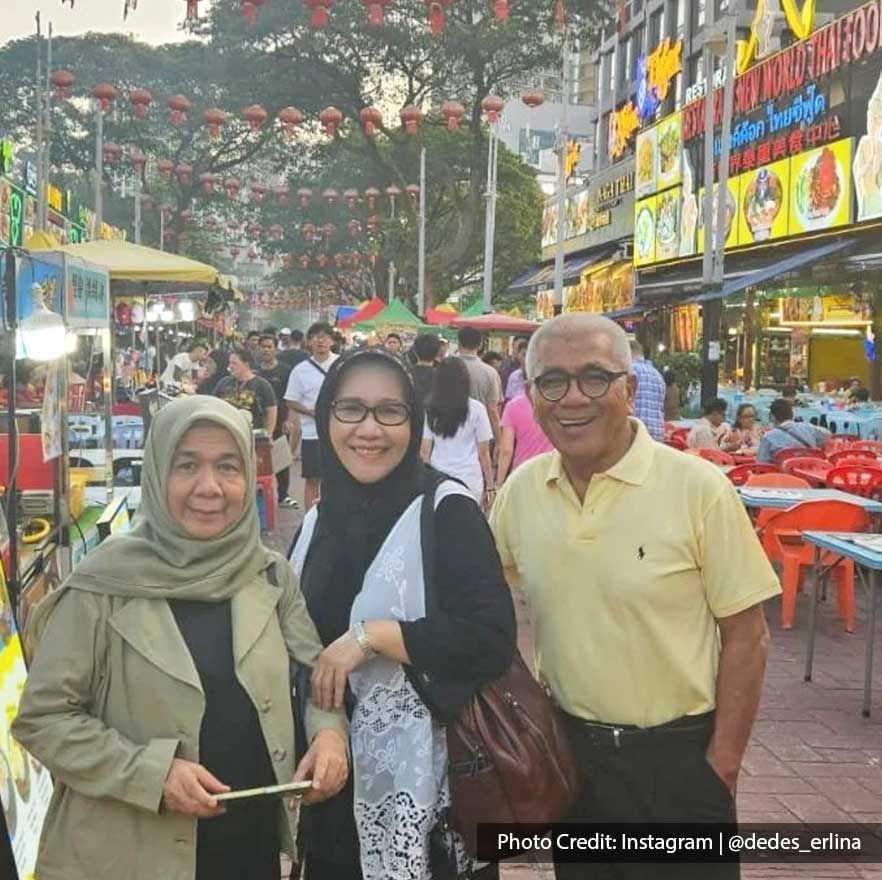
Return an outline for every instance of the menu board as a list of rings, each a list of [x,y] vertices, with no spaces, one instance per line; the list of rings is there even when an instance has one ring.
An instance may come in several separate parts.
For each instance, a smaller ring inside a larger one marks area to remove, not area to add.
[[[27,677],[20,637],[16,629],[4,578],[0,572],[0,805],[3,809],[8,839],[0,841],[0,848],[8,846],[11,850],[20,880],[34,880],[40,834],[52,794],[52,784],[49,773],[37,762],[12,738],[10,730]]]
[[[660,261],[676,258],[679,254],[681,242],[680,233],[681,203],[681,187],[675,187],[657,195],[656,215],[655,260]]]
[[[682,131],[682,113],[674,113],[656,126],[658,163],[657,168],[657,185],[659,191],[680,184],[682,179],[681,171],[682,167],[683,142]]]
[[[657,196],[652,196],[635,204],[634,238],[634,265],[639,266],[656,262],[656,224]]]
[[[783,238],[788,235],[790,192],[790,159],[783,159],[740,176],[740,198],[738,212],[738,244],[744,245]]]
[[[737,219],[741,189],[741,177],[728,178],[724,218],[726,231],[725,248],[729,249],[739,243],[739,236]],[[705,238],[704,229],[705,190],[702,186],[699,190],[698,199],[697,248],[699,253],[704,253]],[[719,213],[719,182],[714,187],[712,223],[712,232],[715,240]]]
[[[658,149],[657,126],[638,133],[636,144],[636,180],[635,185],[636,195],[638,199],[656,192],[658,188]]]
[[[791,324],[863,324],[872,320],[872,305],[869,297],[857,296],[850,293],[837,295],[824,294],[820,288],[815,296],[783,297],[779,300],[782,325]]]
[[[791,158],[791,189],[789,225],[789,235],[838,227],[852,223],[852,184],[851,169],[853,140],[848,138]]]

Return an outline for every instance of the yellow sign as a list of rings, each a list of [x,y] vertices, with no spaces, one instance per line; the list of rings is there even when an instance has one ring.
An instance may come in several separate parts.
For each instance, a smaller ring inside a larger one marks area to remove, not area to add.
[[[609,130],[609,153],[612,158],[617,158],[624,153],[629,141],[639,129],[639,121],[636,108],[632,102],[628,102],[621,108],[610,115]]]
[[[62,191],[58,188],[50,184],[48,187],[48,203],[50,208],[58,213],[62,213],[64,209],[64,196]]]
[[[634,266],[640,266],[650,264],[656,261],[656,228],[657,196],[653,196],[635,203],[634,243]]]
[[[791,189],[789,227],[790,234],[834,228],[852,223],[852,139],[843,139],[832,144],[795,156],[791,160]]]
[[[738,41],[736,55],[736,69],[739,74],[745,72],[756,58],[764,58],[772,53],[771,39],[778,11],[769,0],[758,0],[755,14],[751,26],[749,39],[745,41]],[[797,0],[780,0],[780,5],[785,15],[789,27],[797,40],[804,40],[813,32],[816,8],[816,0],[803,0],[802,7],[798,5]]]
[[[670,38],[666,38],[663,42],[659,44],[647,58],[647,66],[648,86],[650,90],[655,88],[658,101],[664,101],[667,97],[671,84],[676,76],[682,69],[682,40],[672,44]]]
[[[659,194],[657,198],[656,215],[656,248],[655,260],[660,261],[676,258],[679,254],[680,246],[681,206],[681,187],[677,187]]]
[[[739,243],[738,221],[741,176],[728,179],[727,186],[728,191],[726,200],[724,218],[726,233],[725,247],[727,250]],[[700,187],[698,196],[697,249],[698,253],[703,253],[705,241],[704,228],[704,207],[705,189]],[[714,186],[715,197],[713,201],[712,230],[715,238],[719,212],[719,183]]]
[[[671,115],[657,125],[658,171],[658,188],[661,190],[681,184],[682,174],[682,158],[683,148],[682,125],[682,114],[678,112]]]
[[[788,236],[790,191],[790,159],[785,159],[740,176],[740,202],[738,208],[738,243],[744,245],[777,239]]]
[[[870,299],[850,294],[832,295],[821,295],[824,290],[820,288],[816,296],[784,297],[778,299],[782,325],[809,325],[830,324],[856,326],[864,326],[872,321],[872,309]]]

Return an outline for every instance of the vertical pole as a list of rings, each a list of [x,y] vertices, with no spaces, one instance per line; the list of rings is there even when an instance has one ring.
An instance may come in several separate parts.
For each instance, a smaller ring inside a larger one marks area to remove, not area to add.
[[[53,29],[50,21],[47,31],[47,63],[45,89],[45,114],[43,156],[43,212],[41,229],[48,230],[49,190],[51,182],[50,171],[50,161],[52,130],[52,117],[51,113],[52,101],[51,81]]]
[[[483,287],[483,311],[488,314],[492,309],[493,268],[494,258],[495,223],[495,185],[494,176],[496,128],[496,124],[490,123],[489,127],[488,148],[488,161],[485,216],[485,241]]]
[[[722,287],[724,277],[726,197],[728,190],[731,129],[734,99],[736,19],[736,10],[732,8],[726,18],[726,49],[724,57],[726,66],[726,75],[723,96],[721,136],[722,142],[719,169],[719,182],[720,197],[717,204],[717,213],[714,274],[713,281],[715,286]],[[738,0],[731,0],[731,4],[734,8]]]
[[[93,240],[100,240],[103,222],[103,128],[104,116],[100,101],[96,101],[96,139],[95,162],[95,228]]]
[[[564,258],[565,251],[567,184],[566,165],[568,149],[568,110],[569,98],[568,57],[568,31],[565,26],[563,33],[562,62],[562,100],[563,106],[561,119],[558,169],[557,196],[558,202],[557,237],[555,258],[553,309],[555,315],[561,314],[563,306]]]
[[[141,240],[142,207],[141,200],[141,180],[139,171],[136,168],[135,173],[133,191],[134,189],[134,239],[136,245],[141,245]]]
[[[391,304],[395,297],[395,291],[396,269],[394,261],[389,261],[388,280],[387,301]]]
[[[421,151],[420,176],[419,223],[418,281],[417,303],[418,315],[422,318],[425,313],[426,254],[426,150],[424,146]]]
[[[159,250],[164,252],[165,230],[165,216],[164,211],[160,210],[160,215]]]
[[[36,28],[36,49],[37,53],[36,64],[35,92],[36,122],[36,142],[37,158],[36,162],[37,214],[36,220],[38,229],[42,230],[44,226],[43,218],[45,201],[45,186],[43,176],[44,107],[43,100],[42,45],[41,16],[38,11],[35,16]]]
[[[9,421],[8,464],[9,484],[5,495],[7,523],[10,543],[9,552],[10,566],[7,581],[9,597],[14,616],[17,612],[19,583],[18,528],[18,503],[16,482],[18,447],[18,431],[16,419],[16,344],[18,328],[16,262],[14,251],[10,246],[6,251],[4,279],[6,288],[6,306],[13,343],[8,386],[8,417]]]

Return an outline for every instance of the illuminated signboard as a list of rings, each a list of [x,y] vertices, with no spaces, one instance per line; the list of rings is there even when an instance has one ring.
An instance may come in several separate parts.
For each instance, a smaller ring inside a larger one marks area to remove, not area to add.
[[[639,129],[639,120],[636,107],[632,102],[629,102],[609,115],[609,132],[608,151],[611,158],[616,159],[623,155],[631,139]]]
[[[768,0],[759,0],[751,26],[749,40],[737,42],[737,69],[739,73],[744,72],[756,58],[763,59],[772,53],[771,39],[779,12]],[[816,0],[804,0],[800,7],[795,0],[781,0],[781,5],[789,27],[798,40],[806,39],[814,28]]]

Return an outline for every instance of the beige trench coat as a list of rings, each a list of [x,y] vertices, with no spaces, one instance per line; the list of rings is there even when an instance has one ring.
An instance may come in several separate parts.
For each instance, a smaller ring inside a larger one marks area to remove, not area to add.
[[[193,880],[196,868],[196,819],[161,809],[164,783],[174,757],[199,762],[199,732],[206,704],[198,673],[166,600],[122,599],[71,589],[63,596],[50,618],[31,668],[12,734],[53,773],[56,786],[42,834],[37,867],[38,880]],[[289,680],[289,655],[312,666],[322,648],[293,572],[280,556],[276,563],[278,587],[265,583],[240,590],[232,600],[233,649],[237,676],[254,704],[279,783],[290,782],[295,771],[294,727]],[[325,713],[310,705],[305,722],[309,740],[322,728],[334,728],[348,740],[348,727],[344,713]],[[281,842],[285,852],[293,853],[296,826],[287,801],[280,799]]]

